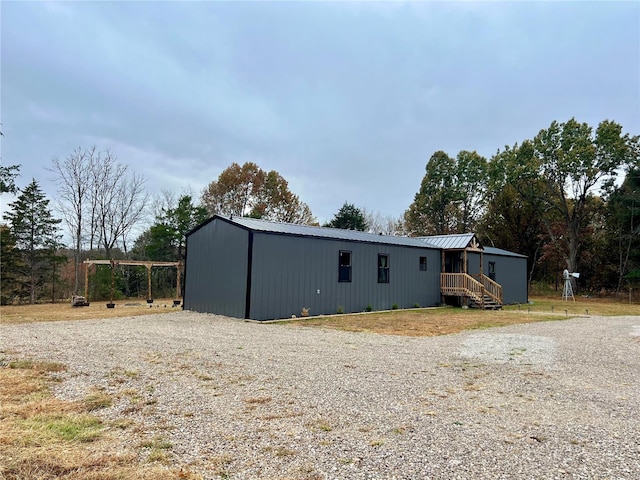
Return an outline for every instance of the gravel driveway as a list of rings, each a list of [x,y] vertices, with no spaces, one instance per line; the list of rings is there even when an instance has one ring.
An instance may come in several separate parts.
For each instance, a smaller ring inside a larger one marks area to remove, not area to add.
[[[186,466],[208,478],[273,479],[640,479],[640,317],[596,317],[513,326],[431,338],[413,338],[275,324],[259,324],[185,311],[159,315],[87,321],[0,325],[0,350],[5,357],[54,360],[69,365],[54,393],[66,399],[80,399],[97,386],[116,397],[114,405],[96,413],[127,427],[113,430],[136,446],[144,438],[161,438],[171,444],[172,463]]]

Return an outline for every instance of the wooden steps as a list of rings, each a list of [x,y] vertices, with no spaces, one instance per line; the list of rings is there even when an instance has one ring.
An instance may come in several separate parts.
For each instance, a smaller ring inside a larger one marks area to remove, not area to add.
[[[494,281],[483,275],[472,276],[467,274],[455,273],[441,273],[441,294],[444,296],[451,296],[462,297],[464,305],[468,303],[471,308],[478,308],[487,310],[497,310],[502,308],[502,287]]]
[[[489,310],[502,310],[502,304],[497,302],[491,297],[487,295],[484,295],[483,302],[478,302],[475,298],[469,297],[470,308],[475,308]]]

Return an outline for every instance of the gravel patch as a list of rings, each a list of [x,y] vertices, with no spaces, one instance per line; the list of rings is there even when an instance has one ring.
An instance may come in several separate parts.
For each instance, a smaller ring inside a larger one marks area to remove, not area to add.
[[[119,437],[143,457],[150,452],[139,445],[151,439],[162,439],[174,464],[199,472],[204,478],[261,479],[640,479],[640,317],[594,317],[529,324],[429,338],[411,338],[277,324],[256,324],[223,317],[182,311],[159,315],[87,321],[0,325],[0,359],[28,358],[61,362],[68,366],[54,392],[61,399],[78,400],[97,388],[113,396],[114,406],[96,411]]]

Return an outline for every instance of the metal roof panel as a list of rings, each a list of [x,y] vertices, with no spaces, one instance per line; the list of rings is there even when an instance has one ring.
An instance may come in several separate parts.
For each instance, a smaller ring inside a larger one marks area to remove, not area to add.
[[[475,234],[471,233],[465,234],[438,235],[432,236],[416,237],[438,247],[445,249],[465,249],[469,245]]]
[[[254,231],[281,234],[351,241],[383,244],[430,248],[439,248],[426,240],[411,237],[384,235],[358,231],[315,226],[274,222],[264,220],[245,217],[234,217],[232,218],[222,217],[231,222]]]
[[[510,251],[505,250],[503,249],[492,247],[484,247],[484,252],[488,254],[500,255],[507,256],[515,257],[528,258],[524,255],[523,255]]]

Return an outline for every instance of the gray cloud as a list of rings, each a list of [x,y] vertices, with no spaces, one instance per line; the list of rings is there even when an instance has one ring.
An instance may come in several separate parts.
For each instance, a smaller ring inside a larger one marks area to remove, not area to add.
[[[637,3],[475,2],[375,3],[163,2],[3,3],[2,20],[2,81],[3,163],[21,163],[24,183],[34,175],[53,194],[45,169],[53,156],[65,157],[77,146],[111,147],[120,159],[148,177],[150,190],[200,190],[232,162],[254,161],[264,168],[278,170],[321,220],[328,220],[346,200],[387,214],[400,215],[410,204],[422,178],[426,161],[435,150],[443,149],[453,155],[465,148],[489,157],[499,148],[532,136],[554,120],[564,121],[573,116],[594,126],[606,117],[620,122],[631,134],[640,131],[640,7]]]

